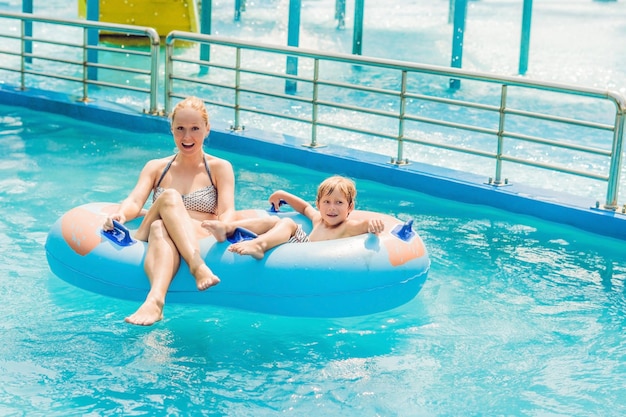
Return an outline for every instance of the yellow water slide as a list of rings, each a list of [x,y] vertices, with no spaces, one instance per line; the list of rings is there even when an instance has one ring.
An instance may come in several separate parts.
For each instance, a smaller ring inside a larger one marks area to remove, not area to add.
[[[104,22],[152,27],[163,37],[173,30],[178,30],[190,32],[199,32],[197,4],[195,0],[99,0],[99,21]],[[86,18],[87,0],[78,0],[79,17]]]

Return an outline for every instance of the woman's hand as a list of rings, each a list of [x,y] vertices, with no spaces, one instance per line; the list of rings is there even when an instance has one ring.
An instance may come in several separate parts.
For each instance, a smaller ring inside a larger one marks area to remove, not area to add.
[[[113,230],[114,228],[113,221],[116,221],[122,224],[125,223],[126,219],[124,215],[120,213],[118,213],[111,215],[107,216],[107,217],[103,225],[103,230],[108,231]]]

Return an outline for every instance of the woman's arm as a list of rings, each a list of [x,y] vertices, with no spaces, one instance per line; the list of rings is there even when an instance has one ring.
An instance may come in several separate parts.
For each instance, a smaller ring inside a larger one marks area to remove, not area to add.
[[[214,184],[217,190],[218,197],[217,212],[217,216],[219,220],[228,222],[235,219],[235,181],[233,169],[231,163],[226,160],[213,157],[210,162],[210,167]]]
[[[137,217],[141,214],[144,206],[152,190],[154,183],[154,174],[158,169],[159,160],[152,160],[146,164],[140,173],[137,183],[131,192],[120,204],[117,212],[109,216],[106,220],[103,229],[108,230],[113,228],[113,220],[124,223]]]

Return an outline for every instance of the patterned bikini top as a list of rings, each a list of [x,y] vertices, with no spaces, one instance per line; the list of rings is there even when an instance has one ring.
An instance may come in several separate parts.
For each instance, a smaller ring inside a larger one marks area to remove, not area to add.
[[[203,158],[204,163],[207,173],[212,184],[211,185],[197,190],[185,195],[182,195],[182,199],[185,207],[187,210],[207,213],[216,214],[217,210],[217,190],[214,185],[206,158]],[[158,198],[165,189],[159,185],[160,184],[176,157],[175,155],[168,163],[161,175],[157,183],[153,192],[153,202]]]

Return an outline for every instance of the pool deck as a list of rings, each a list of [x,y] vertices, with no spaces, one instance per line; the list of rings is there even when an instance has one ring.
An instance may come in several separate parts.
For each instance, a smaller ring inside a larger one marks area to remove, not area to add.
[[[285,134],[279,135],[247,128],[244,132],[232,132],[229,127],[214,121],[210,137],[211,147],[272,160],[295,164],[312,169],[333,173],[338,169],[344,174],[393,186],[412,190],[462,203],[490,206],[515,214],[527,215],[554,222],[568,225],[600,235],[626,240],[626,214],[590,207],[588,199],[517,184],[498,186],[486,184],[486,178],[471,174],[415,162],[400,166],[389,163],[389,157],[332,145],[313,149],[302,145],[302,139]],[[23,91],[11,86],[0,86],[0,104],[24,107],[34,110],[58,114],[97,124],[108,125],[115,119],[115,127],[132,131],[165,133],[169,128],[169,122],[166,117],[142,114],[114,103],[93,101],[84,103],[71,96],[36,90]]]

